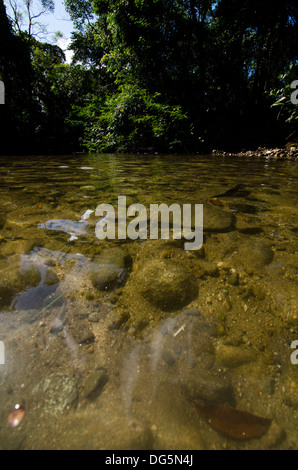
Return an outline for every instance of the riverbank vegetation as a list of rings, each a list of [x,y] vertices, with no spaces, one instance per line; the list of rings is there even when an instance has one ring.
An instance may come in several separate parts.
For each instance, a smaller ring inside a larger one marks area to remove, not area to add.
[[[58,46],[40,40],[33,30],[32,23],[22,28],[14,18],[9,17],[4,2],[0,0],[0,80],[4,81],[6,104],[0,107],[1,153],[67,153],[84,151],[99,152],[162,152],[167,153],[208,152],[215,148],[227,151],[282,146],[298,138],[298,108],[291,101],[291,83],[298,78],[298,4],[292,0],[275,3],[269,1],[201,0],[64,0],[74,24],[71,47],[74,52],[72,63],[66,63],[64,53]],[[41,2],[44,9],[53,9],[54,3],[50,0]]]

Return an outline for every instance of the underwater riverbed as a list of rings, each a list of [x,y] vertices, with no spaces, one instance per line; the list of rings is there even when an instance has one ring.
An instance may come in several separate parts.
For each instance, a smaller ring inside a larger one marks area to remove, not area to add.
[[[0,158],[0,449],[106,449],[111,450],[298,449],[298,365],[292,343],[298,340],[297,161],[212,156],[112,155],[78,155],[74,156]],[[204,204],[204,245],[198,250],[185,251],[183,239],[101,240],[96,237],[96,207],[103,202],[117,208],[119,196],[126,196],[127,205],[174,204]]]

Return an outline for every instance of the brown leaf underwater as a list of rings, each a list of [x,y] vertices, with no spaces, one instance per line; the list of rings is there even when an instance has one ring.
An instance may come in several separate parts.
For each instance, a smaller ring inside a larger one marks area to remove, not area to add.
[[[17,404],[15,407],[14,411],[9,414],[8,418],[8,422],[9,426],[14,428],[20,425],[24,417],[26,410],[24,406],[21,406]]]
[[[242,440],[256,438],[260,437],[267,432],[273,420],[256,416],[250,413],[223,406],[209,405],[205,405],[195,404],[200,415],[208,421],[212,427],[229,437]]]
[[[212,197],[208,198],[208,201],[214,205],[219,206],[224,206],[224,205],[221,201],[216,198],[210,198]]]

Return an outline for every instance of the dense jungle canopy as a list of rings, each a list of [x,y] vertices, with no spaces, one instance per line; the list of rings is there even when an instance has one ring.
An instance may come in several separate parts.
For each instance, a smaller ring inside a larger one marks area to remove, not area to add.
[[[34,19],[30,13],[31,0],[20,0],[14,3],[25,2],[28,13],[28,27],[20,27],[17,13],[14,18],[8,16],[6,1],[0,0],[0,79],[5,85],[5,105],[0,105],[1,153],[63,153],[87,151],[96,152],[165,152],[169,153],[208,152],[214,148],[236,151],[245,148],[282,145],[298,137],[298,108],[291,102],[292,82],[298,79],[298,2],[291,0],[276,1],[260,0],[109,0],[65,0],[65,5],[74,23],[72,37],[73,61],[66,64],[64,52],[56,45],[40,40],[33,28]],[[41,7],[50,10],[54,8],[52,0],[43,0]]]

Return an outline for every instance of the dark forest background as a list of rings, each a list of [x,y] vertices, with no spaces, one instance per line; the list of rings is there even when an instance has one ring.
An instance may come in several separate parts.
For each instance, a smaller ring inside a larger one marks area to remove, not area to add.
[[[28,1],[28,27],[21,29],[18,24],[18,16],[9,19],[4,3],[0,0],[0,78],[6,86],[6,104],[0,106],[0,153],[5,154],[93,152],[156,152],[175,153],[208,152],[214,148],[230,151],[255,148],[259,146],[281,146],[298,138],[298,107],[291,103],[291,83],[298,78],[298,2],[287,0],[273,2],[268,0],[93,0],[66,0],[66,6],[75,25],[72,37],[73,63],[67,64],[62,50],[57,46],[39,40],[34,30]],[[43,0],[42,7],[49,10],[55,8],[52,0]]]

